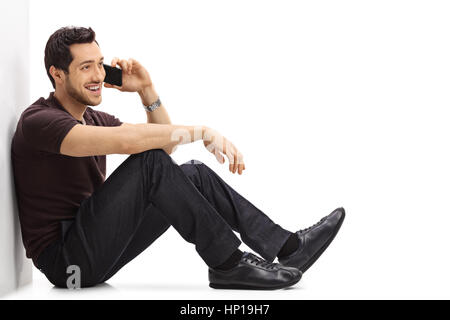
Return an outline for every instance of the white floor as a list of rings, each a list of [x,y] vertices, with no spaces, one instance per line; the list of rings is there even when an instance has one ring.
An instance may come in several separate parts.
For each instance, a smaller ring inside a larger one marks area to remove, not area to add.
[[[207,267],[195,251],[192,245],[183,241],[172,227],[165,234],[143,253],[123,268],[107,283],[96,287],[73,290],[54,288],[38,270],[34,269],[34,279],[32,283],[2,297],[4,299],[113,299],[190,300],[250,300],[267,299],[272,300],[341,299],[448,299],[450,295],[447,290],[449,282],[446,276],[445,265],[433,267],[433,272],[420,271],[420,263],[406,268],[406,264],[389,263],[390,255],[371,250],[358,251],[358,244],[351,241],[352,237],[340,232],[335,240],[320,258],[304,275],[299,283],[288,289],[272,291],[230,290],[216,290],[208,287]],[[165,248],[178,248],[177,252],[167,252]],[[242,245],[241,249],[248,250],[246,246]]]
[[[115,276],[106,283],[95,287],[72,290],[55,288],[40,271],[34,268],[33,273],[33,282],[2,298],[7,299],[177,299],[228,299],[301,299],[304,292],[304,287],[307,282],[302,283],[303,279],[295,286],[284,290],[268,291],[238,290],[218,290],[208,287],[208,269],[191,244],[184,242],[172,227],[149,248],[119,271]],[[178,248],[176,255],[174,249],[168,253],[166,248]],[[243,244],[241,249],[251,250]]]

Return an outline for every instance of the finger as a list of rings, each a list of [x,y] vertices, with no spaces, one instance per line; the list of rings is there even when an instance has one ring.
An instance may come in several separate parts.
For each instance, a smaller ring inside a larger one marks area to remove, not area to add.
[[[127,67],[127,61],[123,59],[121,60],[119,60],[118,63],[121,68],[125,74],[126,73],[127,73],[128,68]]]
[[[114,57],[111,63],[112,68],[113,67],[116,67],[117,63],[119,60],[119,58],[115,57]]]
[[[216,147],[215,149],[212,145],[208,145],[206,148],[208,151],[215,155],[216,155],[215,153],[216,151]]]
[[[234,145],[232,145],[233,149],[234,157],[235,161],[234,162],[233,173],[236,173],[239,168],[239,166],[241,163],[241,154]]]
[[[236,162],[235,155],[233,151],[233,146],[231,142],[225,138],[224,137],[225,141],[224,146],[224,151],[223,151],[227,157],[229,162],[229,171],[233,173],[235,164]]]
[[[235,151],[233,155],[234,159],[233,168],[233,173],[235,173],[237,169],[238,163],[237,159],[237,155]]]
[[[104,87],[109,88],[114,88],[119,90],[123,87],[115,86],[117,85],[112,85],[108,83],[104,82]]]
[[[133,58],[131,58],[128,60],[132,62],[130,63],[134,64],[132,65],[136,67],[139,65],[139,62]]]
[[[235,173],[237,169],[239,164],[238,159],[238,153],[237,149],[233,146],[233,152],[234,160],[233,169],[233,173]]]
[[[229,171],[232,172],[233,172],[234,158],[234,156],[232,154],[228,153],[226,154],[229,162]]]
[[[228,143],[226,139],[227,138],[220,137],[221,140],[216,142],[219,146],[222,146],[222,153],[224,153],[228,160],[230,164],[229,165],[229,169],[231,172],[231,166],[232,160],[231,155],[229,152],[229,148]]]
[[[242,164],[239,159],[239,156],[238,159],[237,173],[240,174],[242,173]]]
[[[210,152],[213,153],[214,147],[215,146],[211,143],[210,143],[206,145],[205,144],[206,149]]]
[[[128,74],[132,75],[130,74],[132,74],[133,61],[134,60],[130,58],[128,61]]]
[[[234,161],[234,156],[232,152],[231,144],[227,141],[226,141],[224,145],[224,152],[226,155],[229,161],[229,169],[232,173],[233,169]]]
[[[124,62],[124,71],[127,75],[128,74],[129,66],[129,64],[127,60],[122,61]]]
[[[242,154],[238,153],[239,164],[238,169],[239,172],[237,172],[241,175],[243,170],[243,166],[244,166]]]
[[[219,150],[212,145],[214,144],[208,144],[207,146],[206,144],[206,149],[210,152],[214,154],[219,163],[223,164],[225,161],[224,157],[221,155]]]
[[[224,158],[216,148],[214,151],[216,158],[217,159],[219,163],[223,164],[225,159]]]

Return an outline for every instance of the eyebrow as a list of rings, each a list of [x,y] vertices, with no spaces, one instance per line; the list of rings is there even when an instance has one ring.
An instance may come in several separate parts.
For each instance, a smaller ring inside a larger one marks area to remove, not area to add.
[[[82,62],[78,65],[80,66],[87,63],[92,63],[96,61],[93,60],[87,60]],[[103,56],[100,60],[100,61],[104,60],[104,58]]]

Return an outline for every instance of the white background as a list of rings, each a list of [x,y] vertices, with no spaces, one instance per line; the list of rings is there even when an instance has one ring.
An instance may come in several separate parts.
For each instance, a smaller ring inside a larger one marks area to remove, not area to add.
[[[449,94],[450,78],[450,4],[444,1],[142,1],[31,1],[31,102],[53,91],[43,63],[45,45],[49,36],[58,28],[67,25],[90,26],[96,31],[99,44],[108,64],[114,56],[138,59],[148,70],[173,124],[193,125],[203,124],[218,130],[233,142],[243,154],[247,169],[242,176],[232,174],[205,149],[200,141],[179,147],[172,157],[180,164],[191,159],[201,160],[244,196],[278,223],[291,231],[307,227],[340,206],[346,208],[347,216],[339,234],[329,248],[293,289],[270,292],[212,290],[208,287],[207,268],[192,244],[186,243],[172,227],[146,251],[126,266],[103,287],[72,292],[56,289],[35,269],[33,288],[10,297],[39,298],[238,299],[247,299],[448,298],[450,260],[448,255],[450,212]],[[93,108],[114,114],[124,122],[137,123],[147,122],[137,94],[104,89],[102,105]],[[125,158],[126,154],[108,157],[108,176]]]

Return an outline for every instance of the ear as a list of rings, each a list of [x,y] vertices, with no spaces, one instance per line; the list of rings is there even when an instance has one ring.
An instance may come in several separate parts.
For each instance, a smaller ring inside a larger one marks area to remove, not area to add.
[[[59,69],[56,68],[52,65],[49,70],[49,71],[53,78],[55,82],[56,83],[61,84],[64,82],[65,78],[65,74],[64,74],[63,70]]]

